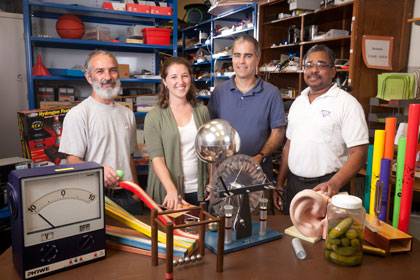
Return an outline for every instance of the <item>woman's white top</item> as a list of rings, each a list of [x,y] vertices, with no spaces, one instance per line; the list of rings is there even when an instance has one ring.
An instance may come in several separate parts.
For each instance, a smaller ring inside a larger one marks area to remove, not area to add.
[[[197,176],[198,174],[198,159],[195,152],[195,140],[197,133],[197,128],[194,119],[193,114],[190,121],[186,125],[182,127],[178,126],[179,134],[180,134],[181,150],[182,165],[184,177],[184,193],[188,193],[197,192],[198,186]]]

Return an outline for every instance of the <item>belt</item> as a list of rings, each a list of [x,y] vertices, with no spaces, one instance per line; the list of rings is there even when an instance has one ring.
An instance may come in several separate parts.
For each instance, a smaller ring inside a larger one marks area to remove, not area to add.
[[[316,177],[310,177],[312,178],[298,176],[290,172],[290,175],[294,177],[299,181],[304,182],[310,182],[321,181],[328,178],[332,177],[335,173],[335,172],[327,174],[322,176]]]

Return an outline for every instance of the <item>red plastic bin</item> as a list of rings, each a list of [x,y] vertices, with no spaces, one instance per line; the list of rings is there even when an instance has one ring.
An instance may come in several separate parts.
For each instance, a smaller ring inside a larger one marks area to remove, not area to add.
[[[144,28],[143,30],[144,42],[145,44],[162,45],[170,45],[171,31],[171,29],[167,28]]]
[[[145,13],[149,14],[151,6],[139,4],[131,3],[127,3],[126,6],[126,10],[129,12],[141,13]]]
[[[151,14],[164,15],[171,16],[172,14],[172,9],[173,8],[169,7],[151,6],[150,8],[150,12]]]

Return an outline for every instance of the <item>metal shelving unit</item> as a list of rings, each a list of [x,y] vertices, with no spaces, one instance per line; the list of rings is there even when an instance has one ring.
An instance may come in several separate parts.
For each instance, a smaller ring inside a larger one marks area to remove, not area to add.
[[[221,56],[213,56],[218,49],[220,44],[230,45],[236,37],[245,33],[257,38],[257,11],[258,5],[255,3],[251,3],[216,16],[211,16],[211,18],[200,23],[186,28],[182,30],[183,54],[185,56],[202,48],[207,48],[210,53],[210,60],[206,62],[193,63],[193,67],[205,69],[211,74],[209,78],[194,79],[198,88],[204,88],[208,89],[214,86],[217,80],[225,80],[230,78],[227,76],[216,75],[215,71],[216,67],[216,63],[223,61],[231,61],[232,57],[231,55]],[[240,30],[235,30],[226,34],[216,34],[216,25],[231,25],[239,22],[246,18],[250,19],[253,24],[253,28],[248,28],[246,27]],[[186,39],[191,37],[197,35],[199,31],[206,31],[210,38],[210,45],[205,45],[200,42],[192,46],[186,47]],[[205,100],[209,98],[209,96],[199,96],[199,98]]]
[[[154,56],[155,66],[155,73],[159,73],[159,64],[160,52],[168,52],[177,57],[177,0],[166,0],[167,4],[172,7],[172,16],[146,14],[123,11],[117,11],[87,6],[79,5],[66,4],[59,2],[47,2],[32,0],[23,0],[24,28],[28,89],[28,98],[29,108],[32,109],[36,107],[35,87],[37,83],[47,83],[51,81],[62,81],[67,82],[80,81],[84,81],[84,77],[52,76],[33,76],[32,69],[34,62],[34,52],[36,48],[56,48],[72,50],[91,50],[99,48],[112,51],[136,53],[147,53]],[[74,39],[64,39],[56,37],[43,37],[33,34],[33,29],[32,22],[34,18],[49,19],[56,19],[61,15],[70,13],[79,16],[83,22],[88,22],[102,24],[124,26],[141,25],[157,27],[165,23],[172,22],[172,41],[170,46],[139,44],[90,40]],[[160,79],[121,79],[122,84],[156,84],[160,83]],[[145,116],[144,112],[138,112],[135,116]]]

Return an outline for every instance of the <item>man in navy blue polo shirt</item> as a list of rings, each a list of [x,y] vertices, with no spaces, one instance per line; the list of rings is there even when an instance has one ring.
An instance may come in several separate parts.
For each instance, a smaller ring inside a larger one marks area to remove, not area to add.
[[[262,165],[264,171],[271,180],[273,175],[272,166],[271,155],[283,140],[286,122],[283,104],[278,88],[256,76],[256,72],[258,65],[261,53],[259,45],[255,38],[248,36],[241,36],[236,39],[233,44],[233,53],[232,62],[235,74],[231,79],[216,87],[211,97],[208,105],[212,118],[220,118],[226,120],[238,131],[241,141],[240,149],[239,153],[249,155],[258,163]]]

